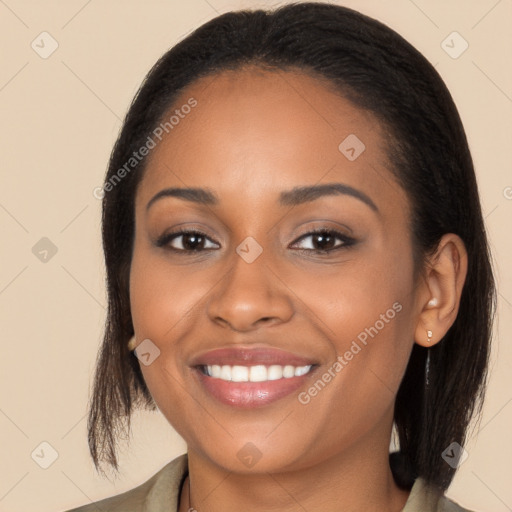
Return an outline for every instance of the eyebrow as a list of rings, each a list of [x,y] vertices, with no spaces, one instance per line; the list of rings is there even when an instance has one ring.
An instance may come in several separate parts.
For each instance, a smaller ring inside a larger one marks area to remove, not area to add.
[[[371,208],[375,212],[379,211],[376,205],[371,198],[361,191],[345,184],[337,183],[326,184],[311,186],[296,187],[289,191],[282,192],[280,196],[280,205],[290,205],[294,206],[315,200],[320,197],[334,195],[347,195],[355,198],[361,201]]]
[[[166,197],[177,197],[188,201],[206,205],[216,205],[219,201],[216,195],[211,191],[207,189],[197,188],[167,188],[158,192],[148,203],[146,207],[146,211],[157,201]]]
[[[347,195],[355,198],[361,201],[368,206],[375,212],[379,212],[377,207],[370,197],[361,191],[345,184],[337,183],[330,183],[320,185],[296,187],[288,191],[283,191],[280,195],[279,204],[283,206],[294,206],[313,201],[321,197],[336,195]],[[219,204],[219,199],[214,192],[208,189],[200,188],[167,188],[158,192],[148,203],[146,207],[146,212],[157,201],[166,197],[174,197],[183,199],[192,202],[209,206]]]

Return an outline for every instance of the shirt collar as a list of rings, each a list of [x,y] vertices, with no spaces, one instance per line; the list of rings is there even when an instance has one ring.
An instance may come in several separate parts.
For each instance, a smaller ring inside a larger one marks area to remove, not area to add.
[[[144,501],[143,512],[162,512],[177,511],[178,507],[181,489],[184,481],[188,473],[188,455],[186,453],[177,457],[161,469],[156,476],[155,480]],[[414,483],[402,512],[436,512],[438,503],[442,496],[442,492],[431,487],[421,478],[417,478]]]

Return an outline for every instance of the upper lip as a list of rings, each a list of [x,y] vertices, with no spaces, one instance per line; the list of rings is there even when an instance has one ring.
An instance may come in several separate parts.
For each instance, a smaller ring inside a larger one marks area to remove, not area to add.
[[[240,365],[244,366],[259,365],[305,366],[316,364],[311,359],[289,352],[280,349],[265,347],[254,348],[236,347],[227,347],[213,350],[200,354],[192,359],[191,366],[214,365]]]

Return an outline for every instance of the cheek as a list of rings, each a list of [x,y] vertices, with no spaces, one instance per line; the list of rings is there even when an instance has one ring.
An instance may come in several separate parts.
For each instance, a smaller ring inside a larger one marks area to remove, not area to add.
[[[373,252],[371,258],[361,258],[352,265],[341,266],[327,278],[317,279],[309,277],[303,280],[299,290],[299,280],[293,290],[307,303],[307,308],[314,313],[313,319],[320,318],[323,334],[331,343],[333,365],[336,360],[342,365],[334,369],[335,376],[329,401],[337,412],[333,417],[352,417],[359,426],[363,423],[370,424],[392,404],[405,370],[413,343],[414,327],[414,316],[412,306],[414,295],[413,262],[409,249],[405,246],[402,250]]]
[[[208,290],[207,282],[200,278],[201,272],[191,273],[184,267],[169,264],[164,257],[158,256],[142,246],[139,251],[136,246],[132,263],[130,275],[130,304],[134,328],[138,338],[149,338],[160,344],[176,339],[184,320],[195,312]]]
[[[191,318],[196,312],[208,290],[207,285],[198,278],[202,273],[191,274],[180,271],[180,267],[171,266],[160,256],[156,257],[154,252],[136,241],[130,273],[130,304],[134,329],[139,342],[145,339],[151,340],[159,351],[159,355],[147,366],[141,362],[140,367],[147,386],[156,404],[178,433],[187,438],[193,418],[190,417],[190,398],[183,380],[182,360],[186,357],[182,340],[186,339],[191,326]]]
[[[413,263],[408,247],[399,248],[395,251],[380,248],[370,248],[325,273],[311,272],[297,273],[293,281],[293,291],[322,322],[326,334],[332,339],[339,340],[335,345],[339,352],[343,352],[348,340],[356,339],[361,332],[360,338],[364,343],[365,335],[370,338],[369,330],[390,349],[412,329],[411,312],[407,309],[414,296]]]

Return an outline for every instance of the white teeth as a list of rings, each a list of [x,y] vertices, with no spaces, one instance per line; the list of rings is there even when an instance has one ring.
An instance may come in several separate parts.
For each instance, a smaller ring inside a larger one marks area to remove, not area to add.
[[[294,367],[290,365],[286,365],[283,370],[283,377],[288,378],[289,378],[293,377],[295,373],[295,369]]]
[[[235,366],[231,367],[231,380],[235,382],[247,382],[249,379],[249,368],[245,366]]]
[[[268,368],[267,373],[267,379],[270,380],[277,380],[282,378],[283,376],[283,367],[279,365],[273,365]]]
[[[290,365],[280,366],[282,365],[272,365],[268,367],[263,365],[247,366],[233,365],[235,366],[225,365],[208,365],[204,367],[206,374],[214,378],[218,378],[226,381],[241,382],[260,382],[276,380],[283,378],[290,378],[296,376],[301,376],[306,374],[311,370],[312,365],[301,366],[297,367]]]
[[[304,366],[302,367],[296,367],[295,370],[294,375],[296,376],[300,376],[304,375],[309,372],[310,366]]]
[[[254,366],[250,367],[249,377],[249,381],[254,382],[259,382],[267,380],[267,371],[265,366],[263,365],[256,365],[258,366]]]
[[[221,372],[219,378],[221,378],[223,380],[231,380],[231,370],[230,366],[226,365],[225,365],[221,367]],[[208,367],[207,365],[208,370],[210,369],[209,365]]]

